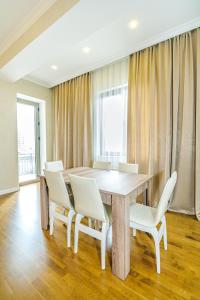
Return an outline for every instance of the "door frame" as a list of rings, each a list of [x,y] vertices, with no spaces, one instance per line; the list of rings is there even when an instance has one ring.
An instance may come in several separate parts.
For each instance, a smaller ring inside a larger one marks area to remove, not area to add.
[[[36,179],[32,180],[28,180],[24,182],[21,184],[37,180],[40,174],[41,165],[40,158],[40,106],[38,102],[31,101],[19,98],[18,96],[17,98],[17,103],[20,103],[26,105],[33,106],[34,108],[34,119],[35,129],[34,127],[35,135],[35,163]],[[19,162],[18,165],[19,167]]]

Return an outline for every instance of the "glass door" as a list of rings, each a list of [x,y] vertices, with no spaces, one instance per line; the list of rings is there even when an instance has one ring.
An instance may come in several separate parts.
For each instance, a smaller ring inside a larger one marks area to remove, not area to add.
[[[19,99],[17,101],[17,119],[18,141],[18,159],[19,181],[20,183],[30,181],[36,179],[40,173],[40,134],[39,136],[40,131],[39,112],[39,104],[34,102],[26,101]]]

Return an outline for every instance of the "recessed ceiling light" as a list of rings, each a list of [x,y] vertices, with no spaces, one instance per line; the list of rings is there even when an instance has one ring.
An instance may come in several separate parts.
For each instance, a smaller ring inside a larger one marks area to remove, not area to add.
[[[51,65],[51,69],[56,70],[59,68],[55,65]]]
[[[82,51],[87,54],[88,53],[92,50],[88,47],[84,47],[83,46]]]
[[[131,20],[128,24],[128,25],[130,29],[134,29],[138,26],[139,22],[135,19]]]

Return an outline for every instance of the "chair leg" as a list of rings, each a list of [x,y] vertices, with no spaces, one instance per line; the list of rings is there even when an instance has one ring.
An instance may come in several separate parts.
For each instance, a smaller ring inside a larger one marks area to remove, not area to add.
[[[79,229],[79,225],[83,216],[79,214],[76,215],[75,225],[75,229],[74,244],[74,253],[77,253],[78,251],[78,245]]]
[[[92,227],[92,219],[90,218],[88,218],[88,225],[91,229]]]
[[[71,243],[71,226],[73,217],[75,214],[74,210],[70,209],[70,210],[68,214],[67,230],[67,247],[70,247]]]
[[[133,228],[133,237],[136,237],[136,230],[137,229]]]
[[[167,250],[167,233],[166,220],[165,216],[163,216],[162,221],[162,222],[164,226],[163,237],[164,245],[164,249]]]
[[[53,235],[54,219],[54,216],[56,208],[56,204],[55,203],[51,201],[50,204],[50,235]]]
[[[102,224],[102,232],[101,247],[101,268],[104,269],[105,269],[105,264],[106,248],[106,243],[108,228],[108,224],[104,222]]]
[[[106,247],[108,250],[112,249],[112,225],[110,225],[108,229],[106,241]]]
[[[156,259],[157,273],[160,273],[160,250],[159,235],[157,230],[156,228],[151,232],[152,234],[154,239],[155,245]]]

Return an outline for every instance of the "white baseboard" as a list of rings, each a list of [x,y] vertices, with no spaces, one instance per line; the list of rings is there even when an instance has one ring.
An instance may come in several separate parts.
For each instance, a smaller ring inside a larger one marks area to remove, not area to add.
[[[167,210],[169,211],[177,213],[180,213],[190,215],[195,215],[195,211],[191,211],[193,212],[189,211],[180,209],[181,210],[170,208]]]
[[[9,189],[0,190],[0,196],[15,192],[19,191],[19,185],[18,187],[14,187]]]

